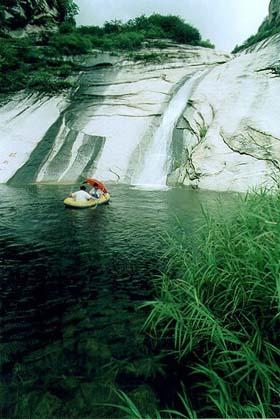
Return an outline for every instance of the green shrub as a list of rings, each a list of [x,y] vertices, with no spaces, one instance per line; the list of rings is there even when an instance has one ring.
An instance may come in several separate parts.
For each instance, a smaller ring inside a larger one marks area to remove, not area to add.
[[[165,16],[158,14],[154,14],[148,17],[144,15],[130,20],[126,24],[116,19],[110,22],[106,22],[102,28],[85,26],[77,29],[77,33],[84,35],[91,35],[93,38],[93,45],[101,45],[106,49],[127,49],[140,48],[142,41],[146,39],[166,38],[181,43],[189,43],[195,45],[202,45],[213,49],[213,45],[208,41],[202,41],[201,36],[198,30],[192,26],[184,22],[182,18],[173,15]]]
[[[48,93],[56,93],[61,91],[62,90],[68,89],[72,86],[71,85],[68,81],[59,79],[58,77],[53,76],[53,74],[49,72],[45,71],[42,71],[35,73],[29,80],[27,84],[27,88],[41,92]]]
[[[56,93],[67,88],[72,87],[70,83],[64,79],[72,74],[77,70],[75,64],[65,61],[56,48],[52,47],[39,47],[32,45],[28,39],[21,39],[17,40],[0,38],[0,93],[7,93],[17,91],[26,88],[48,93]]]
[[[29,50],[29,45],[28,41],[24,39],[22,40],[15,40],[0,38],[0,57],[2,64],[1,71],[9,71],[9,69],[14,70],[20,68],[23,63],[26,62],[26,55]]]
[[[73,66],[69,64],[65,63],[66,64],[59,65],[57,71],[57,75],[64,78],[67,77],[69,77],[73,72]]]
[[[207,133],[207,127],[204,125],[200,127],[199,134],[201,140],[203,140],[205,137]]]
[[[97,26],[81,26],[76,29],[77,33],[78,33],[82,35],[101,36],[102,36],[104,31],[103,30],[103,29]]]
[[[150,23],[161,28],[166,36],[172,39],[177,42],[184,43],[190,43],[196,41],[201,41],[201,36],[198,30],[189,24],[185,23],[183,19],[177,16],[170,15],[168,16],[164,16],[157,14],[153,14],[149,19],[149,23]]]
[[[123,21],[118,20],[114,20],[109,22],[108,21],[104,23],[103,29],[105,34],[114,34],[122,32],[124,30],[124,26],[122,22]]]
[[[59,25],[59,33],[63,34],[67,34],[71,33],[75,30],[75,26],[72,22],[68,21],[66,21]]]
[[[27,72],[22,69],[17,69],[11,72],[0,72],[0,93],[8,93],[21,90],[25,88],[28,77]],[[0,67],[1,65],[1,60],[0,62]]]
[[[147,63],[159,63],[161,62],[163,57],[162,54],[154,53],[134,53],[130,54],[129,58],[133,59],[135,61],[143,61]]]
[[[141,47],[142,43],[144,40],[144,35],[140,34],[136,32],[128,32],[124,33],[121,33],[116,36],[115,41],[115,47],[118,49],[131,50],[136,49]]]
[[[90,37],[90,41],[93,49],[94,48],[98,48],[103,49],[103,48],[111,50],[112,48],[113,50],[113,41],[106,37],[101,37],[93,35],[91,36]],[[105,48],[104,44],[106,44],[107,42],[108,47]]]
[[[78,9],[73,0],[58,0],[61,22],[58,33],[45,32],[40,35],[40,39],[22,39],[16,40],[8,37],[4,34],[0,35],[0,71],[7,74],[1,74],[0,92],[16,91],[26,87],[48,92],[54,92],[56,88],[69,86],[69,82],[62,80],[73,72],[77,70],[76,65],[68,63],[65,68],[65,56],[88,54],[94,47],[116,53],[120,51],[134,51],[141,48],[144,41],[153,39],[158,40],[146,44],[163,49],[166,44],[160,40],[164,38],[178,42],[189,43],[211,47],[208,41],[202,41],[199,32],[190,25],[186,24],[183,19],[176,16],[162,16],[158,14],[154,14],[149,17],[141,16],[124,23],[117,20],[106,22],[102,28],[95,26],[83,26],[77,29],[73,19]],[[163,58],[151,53],[135,57],[147,62],[160,62]],[[52,76],[49,88],[42,69]],[[3,7],[0,6],[0,24],[3,16]],[[26,75],[20,79],[16,79],[22,74]]]
[[[159,39],[163,37],[165,37],[165,35],[164,31],[160,27],[153,25],[149,25],[146,30],[142,31],[146,38],[154,38]]]
[[[199,46],[207,48],[214,49],[215,47],[216,46],[209,41],[211,40],[200,40],[197,44]],[[194,44],[195,46],[195,43],[193,43]]]
[[[266,30],[260,31],[256,34],[250,37],[241,45],[237,45],[232,52],[233,53],[237,53],[252,46],[261,41],[276,34],[280,33],[280,27],[276,27],[272,28],[267,28]]]
[[[102,39],[104,40],[100,40],[99,45],[99,47],[106,50],[113,51],[116,47],[116,46],[115,42],[114,37],[107,36]],[[96,44],[92,44],[96,47],[98,47],[98,42],[94,43]]]
[[[86,54],[91,50],[92,46],[91,41],[89,36],[82,36],[74,32],[69,34],[58,34],[53,36],[50,41],[50,45],[56,49],[61,55],[73,55]]]
[[[142,15],[140,16],[129,20],[126,25],[128,27],[126,28],[135,29],[142,30],[146,30],[148,26],[150,26],[149,22],[148,24],[148,20],[149,18],[144,15]]]

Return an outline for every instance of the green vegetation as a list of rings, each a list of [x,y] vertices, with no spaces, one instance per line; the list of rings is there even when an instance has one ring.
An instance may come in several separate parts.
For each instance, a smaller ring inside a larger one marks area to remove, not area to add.
[[[135,61],[140,61],[148,63],[160,63],[164,61],[164,59],[168,58],[168,56],[166,57],[167,54],[151,52],[151,53],[144,52],[146,53],[131,53],[129,54],[129,58]]]
[[[95,26],[76,28],[73,19],[78,10],[73,1],[61,0],[61,18],[62,22],[57,33],[45,32],[40,37],[20,39],[11,38],[5,33],[0,34],[0,93],[7,93],[27,89],[44,92],[52,94],[72,86],[68,77],[76,71],[79,67],[73,64],[73,60],[65,57],[90,53],[94,48],[112,52],[121,51],[130,52],[132,59],[155,63],[163,61],[158,53],[151,53],[137,54],[145,41],[149,40],[151,44],[145,43],[145,48],[154,47],[163,48],[167,44],[158,39],[164,38],[176,42],[213,47],[209,42],[202,40],[199,31],[176,16],[162,16],[158,14],[154,14],[149,17],[141,16],[125,23],[118,21],[106,22],[102,28]],[[0,7],[0,21],[2,15]]]
[[[207,133],[207,127],[204,125],[200,127],[199,135],[201,140],[203,140],[205,137]]]
[[[43,33],[41,39],[32,38],[16,39],[10,37],[6,29],[16,29],[23,28],[29,21],[32,17],[32,7],[27,4],[22,6],[26,17],[14,15],[14,17],[8,24],[5,20],[5,8],[13,7],[13,3],[9,0],[3,0],[0,11],[0,93],[6,93],[15,92],[24,89],[54,94],[58,91],[69,89],[72,84],[67,78],[73,74],[77,68],[72,62],[64,59],[63,55],[73,55],[88,52],[91,48],[91,44],[81,37],[62,34],[66,27],[72,31],[75,27],[74,17],[78,12],[78,7],[73,0],[58,0],[56,5],[59,13],[59,22],[61,22],[61,34]],[[37,24],[48,25],[48,22],[37,21]],[[53,7],[53,1],[47,1],[50,7]]]
[[[178,376],[185,388],[185,394],[175,404],[175,408],[183,404],[189,411],[186,417],[258,418],[277,417],[279,412],[280,356],[279,344],[280,266],[280,194],[272,195],[266,192],[248,194],[245,198],[240,198],[231,215],[221,209],[219,214],[215,217],[205,214],[206,224],[199,234],[196,250],[186,241],[185,245],[173,243],[169,252],[166,272],[158,281],[159,297],[155,300],[144,305],[151,310],[146,322],[145,326],[157,340],[160,351],[166,351],[173,354],[173,374],[176,374],[176,362]]]
[[[8,93],[26,89],[40,91],[48,93],[53,93],[71,87],[71,83],[66,79],[78,68],[72,62],[63,60],[55,46],[45,48],[38,46],[34,47],[30,39],[6,39],[0,38],[0,93]]]
[[[237,53],[256,44],[257,43],[274,35],[280,33],[280,26],[269,25],[265,21],[261,26],[258,32],[250,37],[241,45],[237,45],[232,52]]]
[[[89,27],[85,26],[76,29],[77,33],[89,36],[94,47],[110,50],[113,49],[130,50],[140,48],[144,40],[159,39],[168,39],[178,43],[182,43],[194,45],[201,45],[211,48],[215,47],[208,41],[203,41],[198,30],[192,26],[188,24],[181,18],[177,16],[163,16],[159,14],[154,14],[148,17],[144,15],[131,20],[126,23],[117,20],[110,22],[106,22],[102,28],[94,26]],[[162,41],[158,41],[161,48],[165,46]]]

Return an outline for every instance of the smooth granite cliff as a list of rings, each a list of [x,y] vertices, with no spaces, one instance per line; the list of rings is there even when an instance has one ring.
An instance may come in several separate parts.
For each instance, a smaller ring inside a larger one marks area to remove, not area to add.
[[[95,176],[103,179],[132,184],[161,184],[164,176],[164,184],[174,185],[182,184],[205,189],[245,191],[255,187],[273,186],[278,183],[280,167],[280,126],[278,122],[280,111],[279,95],[280,91],[280,35],[276,34],[235,55],[224,54],[210,49],[177,44],[167,41],[164,48],[159,49],[150,45],[131,57],[123,54],[106,54],[95,51],[80,62],[83,68],[76,86],[69,96],[48,97],[21,93],[15,96],[0,108],[1,151],[0,170],[0,182],[75,182],[86,176]],[[269,19],[276,24],[279,14],[279,1],[271,0]]]
[[[232,190],[245,191],[253,187],[268,186],[273,186],[279,178],[280,162],[280,127],[279,123],[280,107],[279,99],[280,91],[280,78],[276,68],[279,64],[280,42],[280,35],[276,35],[271,38],[265,40],[239,55],[223,65],[217,66],[203,79],[189,100],[189,105],[186,109],[176,129],[181,132],[185,149],[185,163],[180,165],[170,176],[171,183],[182,183],[206,189],[219,190]]]

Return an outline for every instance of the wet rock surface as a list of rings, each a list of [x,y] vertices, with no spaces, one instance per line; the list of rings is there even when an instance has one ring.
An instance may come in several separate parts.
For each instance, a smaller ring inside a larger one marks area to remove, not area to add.
[[[133,55],[127,56],[94,53],[82,61],[83,69],[77,88],[67,102],[60,106],[60,115],[54,109],[55,104],[43,97],[27,99],[31,102],[26,104],[26,99],[17,97],[12,104],[10,103],[0,109],[0,120],[4,134],[0,147],[4,149],[17,138],[21,144],[28,142],[34,131],[34,120],[39,122],[42,110],[45,118],[50,115],[49,123],[44,124],[44,132],[36,135],[36,143],[33,139],[33,149],[28,147],[21,155],[20,163],[6,158],[0,165],[0,181],[5,182],[15,177],[15,181],[63,182],[67,181],[72,182],[85,175],[90,176],[94,174],[106,180],[119,180],[126,183],[130,183],[136,172],[140,171],[146,157],[147,148],[160,122],[161,118],[173,95],[186,79],[197,73],[227,60],[229,56],[209,49],[173,44],[169,42],[164,49],[145,49]],[[26,138],[20,138],[23,124],[25,128]],[[28,123],[30,132],[28,135]]]
[[[80,59],[81,71],[77,86],[68,98],[56,97],[17,96],[0,108],[1,141],[0,182],[74,182],[88,176],[95,176],[107,180],[131,184],[141,174],[150,155],[151,144],[171,100],[187,80],[194,78],[194,82],[183,113],[177,116],[178,120],[171,144],[166,156],[166,175],[168,185],[182,184],[205,189],[245,191],[253,187],[274,186],[279,174],[279,148],[280,134],[278,120],[280,108],[278,99],[280,91],[279,65],[280,35],[274,35],[235,56],[231,56],[209,49],[165,42],[164,48],[150,47],[129,55],[94,52],[89,56]]]
[[[280,80],[278,74],[273,70],[279,61],[280,36],[276,35],[237,56],[227,63],[216,67],[201,81],[191,98],[178,127],[183,131],[186,153],[185,168],[176,170],[177,179],[185,184],[206,189],[247,191],[251,187],[272,186],[279,175],[280,142],[280,131],[277,116],[280,110],[279,104],[276,99],[280,92]],[[176,177],[173,172],[173,182]]]

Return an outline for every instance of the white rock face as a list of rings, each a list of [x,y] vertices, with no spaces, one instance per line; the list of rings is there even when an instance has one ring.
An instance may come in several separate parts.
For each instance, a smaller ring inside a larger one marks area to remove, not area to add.
[[[90,80],[85,79],[84,83],[89,83],[82,94],[86,94],[88,99],[88,110],[82,109],[80,117],[76,118],[75,128],[91,136],[105,138],[104,144],[93,171],[86,174],[105,180],[118,180],[129,183],[133,182],[144,165],[147,154],[148,145],[158,126],[163,113],[172,97],[174,90],[187,77],[203,68],[212,66],[227,60],[228,56],[208,49],[174,45],[170,43],[168,48],[161,50],[145,50],[143,54],[151,55],[152,53],[159,54],[164,61],[159,64],[151,64],[140,62],[124,61],[117,66],[117,71],[107,72],[107,81],[96,84],[94,71]],[[95,98],[99,99],[97,104]]]
[[[31,154],[34,149],[42,139],[49,128],[56,120],[59,116],[61,111],[65,105],[64,101],[61,97],[49,98],[28,97],[21,95],[17,95],[14,99],[0,108],[0,130],[1,134],[0,139],[0,183],[4,183],[8,181],[23,164],[27,162]]]
[[[261,43],[224,64],[216,67],[200,82],[192,96],[181,120],[177,127],[183,131],[186,161],[170,175],[170,183],[178,182],[206,189],[245,191],[254,187],[266,186],[271,187],[279,176],[280,162],[280,126],[279,122],[280,108],[279,96],[280,92],[280,77],[272,69],[279,64],[280,36],[278,35]]]
[[[204,48],[180,46],[169,43],[164,50],[144,50],[140,53],[145,54],[146,60],[134,61],[108,55],[93,57],[85,62],[87,69],[81,77],[79,88],[73,96],[68,106],[63,111],[53,125],[50,123],[46,137],[38,144],[33,140],[28,143],[34,145],[34,149],[30,157],[21,154],[21,163],[25,163],[18,171],[13,180],[19,182],[73,182],[82,177],[94,176],[103,179],[131,183],[136,174],[141,171],[147,156],[147,147],[159,124],[163,113],[177,88],[189,77],[202,69],[210,68],[228,59],[227,55]],[[13,130],[24,122],[30,127],[29,115],[25,113],[21,120],[13,119]],[[149,63],[154,58],[161,59],[160,63]],[[53,112],[57,115],[56,101]],[[5,180],[9,179],[7,173]],[[108,65],[102,67],[102,63]]]
[[[194,81],[186,98],[186,104],[183,114],[179,115],[167,155],[168,169],[168,184],[183,184],[206,189],[245,191],[253,187],[272,186],[279,177],[280,163],[280,103],[278,99],[280,94],[279,62],[280,36],[275,36],[234,57],[203,48],[170,44],[163,50],[143,50],[146,60],[133,61],[123,57],[104,55],[93,56],[83,64],[88,68],[81,76],[79,87],[67,104],[63,98],[23,99],[17,97],[0,109],[0,150],[1,154],[0,171],[0,183],[12,180],[16,182],[74,182],[84,177],[92,176],[102,179],[131,183],[140,178],[149,156],[149,146],[153,141],[171,101],[180,87],[190,78]],[[160,53],[161,62],[150,62],[158,57]],[[195,77],[201,70],[201,77]]]

